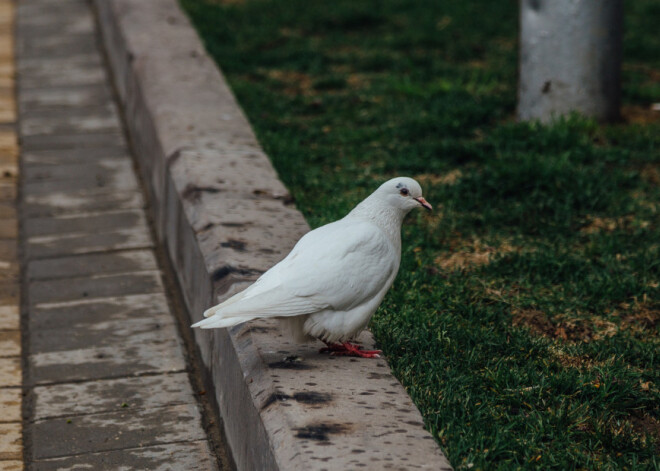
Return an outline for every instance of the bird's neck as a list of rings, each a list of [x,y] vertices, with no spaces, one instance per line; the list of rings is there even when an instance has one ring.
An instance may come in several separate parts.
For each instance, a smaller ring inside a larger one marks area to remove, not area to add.
[[[369,221],[378,227],[385,233],[395,246],[400,248],[401,244],[401,226],[407,212],[369,197],[356,206],[346,217],[357,218]]]

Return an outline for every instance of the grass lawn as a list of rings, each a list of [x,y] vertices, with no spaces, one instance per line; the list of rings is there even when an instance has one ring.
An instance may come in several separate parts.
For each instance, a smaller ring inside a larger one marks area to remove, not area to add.
[[[636,0],[625,3],[624,123],[604,127],[576,116],[549,126],[515,123],[517,48],[517,2],[513,0],[430,1],[398,0],[181,0],[226,76],[279,173],[313,228],[339,218],[383,181],[399,174],[418,178],[435,213],[414,212],[404,225],[402,264],[398,278],[370,325],[394,370],[422,412],[427,425],[457,469],[660,469],[660,112],[649,112],[649,104],[660,102],[660,1]]]

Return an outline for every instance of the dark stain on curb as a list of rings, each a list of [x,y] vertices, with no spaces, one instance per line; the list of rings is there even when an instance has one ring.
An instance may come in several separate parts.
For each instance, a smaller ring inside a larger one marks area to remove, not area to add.
[[[233,239],[229,239],[225,242],[222,242],[220,245],[223,247],[227,247],[233,249],[237,251],[242,252],[246,251],[246,243],[242,241]]]
[[[293,399],[301,403],[306,404],[313,405],[324,404],[332,402],[332,395],[328,393],[314,392],[300,392],[295,394],[294,392]]]
[[[277,392],[275,392],[270,395],[264,402],[261,407],[262,410],[268,407],[272,404],[277,401],[285,401],[290,399],[291,397],[288,395],[283,393]]]
[[[301,370],[310,370],[314,368],[302,362],[296,361],[288,361],[284,360],[284,361],[273,362],[268,364],[269,367],[275,369],[280,369]]]
[[[298,428],[295,429],[297,438],[320,441],[325,442],[329,441],[329,435],[334,434],[339,434],[347,432],[350,428],[348,426],[340,424],[330,424],[321,423],[317,424],[313,424]]]
[[[216,282],[221,280],[227,276],[231,274],[237,274],[246,277],[250,277],[262,274],[264,272],[257,270],[249,270],[236,268],[229,265],[223,265],[215,270],[211,273],[211,277],[212,281]]]
[[[189,183],[185,188],[181,194],[182,198],[188,200],[195,201],[199,199],[202,192],[214,193],[218,193],[222,191],[221,189],[212,187],[202,187]]]

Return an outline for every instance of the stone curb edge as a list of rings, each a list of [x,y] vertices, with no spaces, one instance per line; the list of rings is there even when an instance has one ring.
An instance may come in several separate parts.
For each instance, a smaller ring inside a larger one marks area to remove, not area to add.
[[[94,0],[104,43],[130,135],[151,199],[157,235],[167,249],[192,319],[197,321],[206,307],[237,292],[286,255],[309,227],[295,208],[226,83],[175,0]],[[229,329],[195,330],[195,339],[214,386],[214,393],[236,465],[240,470],[370,468],[451,470],[448,460],[423,426],[421,416],[384,361],[343,361],[316,354],[318,346],[300,346],[288,343],[272,321],[258,321]],[[368,346],[374,342],[368,333],[362,339]]]

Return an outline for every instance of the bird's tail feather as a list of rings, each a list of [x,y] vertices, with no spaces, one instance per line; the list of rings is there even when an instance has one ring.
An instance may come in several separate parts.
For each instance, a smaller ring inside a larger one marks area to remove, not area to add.
[[[243,290],[245,291],[240,292],[223,302],[212,307],[208,309],[203,313],[203,317],[207,318],[215,315],[217,311],[228,306],[237,302],[244,298],[247,290]]]
[[[236,317],[229,317],[211,316],[213,317],[208,317],[192,325],[191,327],[198,327],[203,329],[220,328],[231,327],[256,318],[260,316],[246,317],[247,316]]]

